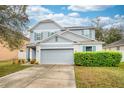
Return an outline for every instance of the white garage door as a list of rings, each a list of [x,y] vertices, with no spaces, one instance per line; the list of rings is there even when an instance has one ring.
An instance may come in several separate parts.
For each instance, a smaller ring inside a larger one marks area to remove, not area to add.
[[[41,64],[71,64],[75,63],[73,62],[74,60],[73,53],[73,49],[41,49]]]

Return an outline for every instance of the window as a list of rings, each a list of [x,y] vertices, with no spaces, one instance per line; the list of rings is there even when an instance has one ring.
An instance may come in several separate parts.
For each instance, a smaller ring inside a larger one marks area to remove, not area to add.
[[[88,30],[82,30],[84,31],[84,35],[88,37],[89,37],[89,35],[90,31]]]
[[[43,36],[43,33],[34,33],[35,40],[42,40]]]
[[[54,34],[56,32],[48,32],[48,37]]]
[[[89,34],[89,38],[92,38],[92,31],[90,29]]]
[[[58,41],[58,37],[56,35],[55,40],[57,43]]]
[[[96,46],[83,46],[83,51],[96,51]]]
[[[92,46],[86,46],[86,51],[92,51]]]
[[[117,50],[120,50],[120,46],[117,46]]]

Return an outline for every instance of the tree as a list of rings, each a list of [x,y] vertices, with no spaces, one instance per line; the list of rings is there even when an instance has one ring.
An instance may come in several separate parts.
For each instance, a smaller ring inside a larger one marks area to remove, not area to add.
[[[105,30],[104,36],[104,40],[106,44],[109,44],[119,40],[122,38],[121,30],[113,28],[110,29],[106,31]]]
[[[92,21],[94,25],[95,29],[95,34],[96,40],[101,41],[103,41],[103,32],[102,34],[103,30],[101,24],[100,26],[100,21],[99,17],[96,18],[92,20]]]
[[[95,30],[96,34],[95,32],[96,38],[96,40],[105,42],[105,44],[109,44],[119,40],[122,38],[122,33],[123,31],[119,29],[113,27],[109,29],[108,30],[103,28],[104,25],[101,24],[103,23],[102,20],[99,18],[101,17],[98,17],[92,20],[92,21],[94,24]]]
[[[28,7],[23,5],[19,6],[11,6],[1,5],[0,8],[0,43],[1,43],[6,47],[10,48],[11,49],[16,49],[20,48],[23,44],[24,38],[23,34],[22,34],[25,29],[28,22],[29,22],[28,17],[26,13],[26,8]]]

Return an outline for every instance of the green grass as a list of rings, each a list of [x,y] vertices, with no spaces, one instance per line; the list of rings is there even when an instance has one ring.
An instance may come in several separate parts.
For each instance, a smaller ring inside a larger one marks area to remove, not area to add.
[[[75,70],[76,84],[77,88],[124,88],[124,63],[120,63],[119,66],[120,67],[87,67],[79,66],[75,66]]]
[[[17,71],[22,70],[28,67],[31,67],[27,65],[16,64],[12,64],[12,61],[0,61],[0,77],[13,73]]]

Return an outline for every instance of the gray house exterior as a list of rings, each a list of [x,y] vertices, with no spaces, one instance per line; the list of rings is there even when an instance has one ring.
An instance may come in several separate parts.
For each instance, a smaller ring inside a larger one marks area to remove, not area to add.
[[[117,41],[107,45],[103,47],[104,50],[109,51],[117,51],[122,53],[122,60],[120,61],[124,62],[124,38],[122,39],[121,39]]]
[[[44,20],[35,25],[34,27],[29,30],[30,32],[30,42],[27,46],[26,51],[26,59],[31,59],[29,60],[37,59],[35,60],[41,64],[74,64],[74,55],[73,57],[74,52],[78,52],[95,51],[100,51],[102,50],[102,46],[103,42],[98,42],[100,41],[95,40],[95,31],[93,27],[83,27],[79,26],[73,27],[63,27],[56,23],[55,21],[48,19],[49,20]]]

